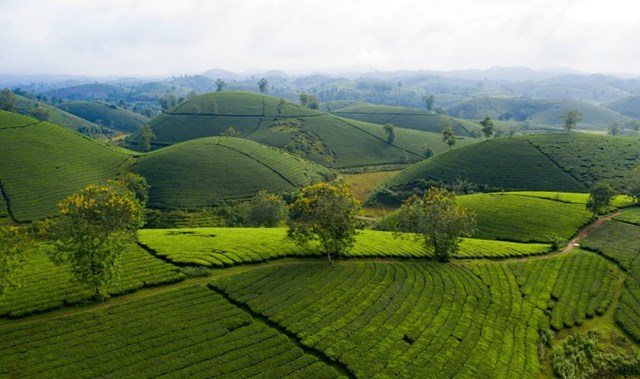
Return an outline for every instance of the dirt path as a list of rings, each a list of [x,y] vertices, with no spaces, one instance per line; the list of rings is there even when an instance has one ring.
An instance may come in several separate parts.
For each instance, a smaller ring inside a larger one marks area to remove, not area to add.
[[[579,231],[576,237],[575,237],[570,241],[562,252],[563,253],[568,253],[577,245],[578,241],[588,236],[592,230],[600,226],[603,222],[611,220],[614,217],[619,215],[623,212],[619,210],[613,213],[603,216],[599,218],[594,222],[588,225]]]

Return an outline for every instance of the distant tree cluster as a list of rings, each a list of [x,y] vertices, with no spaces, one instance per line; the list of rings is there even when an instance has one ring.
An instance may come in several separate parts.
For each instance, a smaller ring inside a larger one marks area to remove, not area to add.
[[[319,109],[319,102],[318,98],[314,95],[310,95],[305,93],[306,92],[302,92],[299,96],[299,101],[301,106],[316,110]]]
[[[16,110],[17,97],[10,89],[6,88],[0,92],[0,110],[11,112],[15,112]]]

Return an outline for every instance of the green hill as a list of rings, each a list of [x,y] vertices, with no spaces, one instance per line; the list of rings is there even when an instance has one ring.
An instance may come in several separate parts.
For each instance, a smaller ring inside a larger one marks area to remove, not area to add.
[[[481,119],[488,115],[494,119],[501,120],[527,121],[534,124],[538,124],[561,127],[562,123],[559,117],[568,109],[575,109],[582,113],[584,119],[577,125],[577,129],[594,130],[606,130],[608,126],[616,122],[622,124],[626,123],[628,119],[620,114],[605,108],[573,100],[543,100],[520,98],[479,97],[467,101],[447,109],[447,113],[451,116],[467,119]]]
[[[140,157],[132,169],[147,179],[151,187],[149,205],[156,208],[172,208],[191,209],[214,204],[221,200],[251,198],[261,189],[266,189],[272,192],[290,192],[299,187],[320,181],[330,174],[329,170],[274,148],[265,146],[252,141],[237,138],[221,137],[210,137],[186,142],[161,149]]]
[[[70,129],[83,134],[96,137],[112,133],[111,129],[105,128],[63,110],[47,104],[21,96],[16,96],[16,109],[19,113],[27,115],[34,107],[38,106],[42,107],[49,112],[49,117],[47,121]]]
[[[61,109],[96,124],[103,125],[116,130],[129,133],[135,131],[143,124],[147,123],[149,119],[142,115],[103,102],[93,101],[70,101],[57,106]]]
[[[57,211],[57,203],[70,194],[89,184],[112,178],[125,171],[132,160],[131,154],[125,150],[94,141],[60,126],[11,113],[0,111],[0,149],[2,156],[0,163],[0,180],[6,199],[9,214],[17,221],[29,221],[51,215]]]
[[[638,119],[640,116],[640,96],[636,95],[633,96],[625,97],[612,102],[606,105],[607,108],[611,110],[626,116]]]
[[[459,136],[469,136],[469,132],[480,128],[479,123],[460,119],[456,119],[445,115],[441,115],[412,108],[392,106],[365,104],[358,104],[349,106],[330,112],[333,114],[339,116],[377,124],[392,123],[399,127],[439,133],[447,127],[452,127],[455,133]]]
[[[395,141],[391,143],[387,142],[387,136],[382,126],[338,117],[302,107],[271,97],[242,92],[218,92],[197,97],[180,105],[174,109],[153,119],[150,124],[157,138],[154,144],[161,146],[208,136],[219,136],[232,127],[236,136],[245,138],[268,145],[282,148],[308,159],[329,167],[341,168],[413,162],[420,160],[424,146],[428,146],[436,153],[442,152],[448,149],[443,142],[440,134],[397,128]],[[462,145],[474,142],[473,139],[461,138],[457,141]]]
[[[558,133],[495,139],[457,149],[411,166],[389,180],[389,186],[400,188],[411,188],[431,180],[453,183],[459,178],[489,189],[580,192],[585,192],[595,182],[602,179],[609,180],[616,188],[621,189],[624,184],[624,176],[631,168],[640,163],[640,146],[638,138],[601,136],[578,133]]]

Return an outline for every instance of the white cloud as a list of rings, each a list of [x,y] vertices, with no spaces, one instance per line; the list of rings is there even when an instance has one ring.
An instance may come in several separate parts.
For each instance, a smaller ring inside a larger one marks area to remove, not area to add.
[[[621,71],[640,72],[640,52],[633,43],[634,37],[640,34],[640,13],[632,0],[611,0],[605,3],[593,0],[484,0],[421,1],[417,0],[330,0],[319,2],[296,0],[170,0],[3,0],[0,4],[0,71],[19,73],[118,74],[149,74],[194,73],[217,67],[240,71],[253,68],[295,70],[320,70],[329,68],[410,69],[455,69],[515,65],[535,67],[562,66],[596,72]]]

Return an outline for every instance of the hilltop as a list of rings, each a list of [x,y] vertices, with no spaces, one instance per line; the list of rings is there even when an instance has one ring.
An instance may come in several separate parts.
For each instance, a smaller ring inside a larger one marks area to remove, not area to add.
[[[448,150],[440,134],[401,128],[396,128],[394,141],[389,143],[382,126],[343,118],[313,110],[271,97],[242,92],[225,91],[198,96],[155,118],[149,124],[157,138],[155,142],[156,146],[164,146],[197,138],[225,134],[233,127],[233,135],[281,148],[328,167],[339,168],[393,164],[404,164],[422,159],[423,148],[428,145],[436,154]],[[473,139],[460,138],[458,142],[462,145],[474,142]]]

